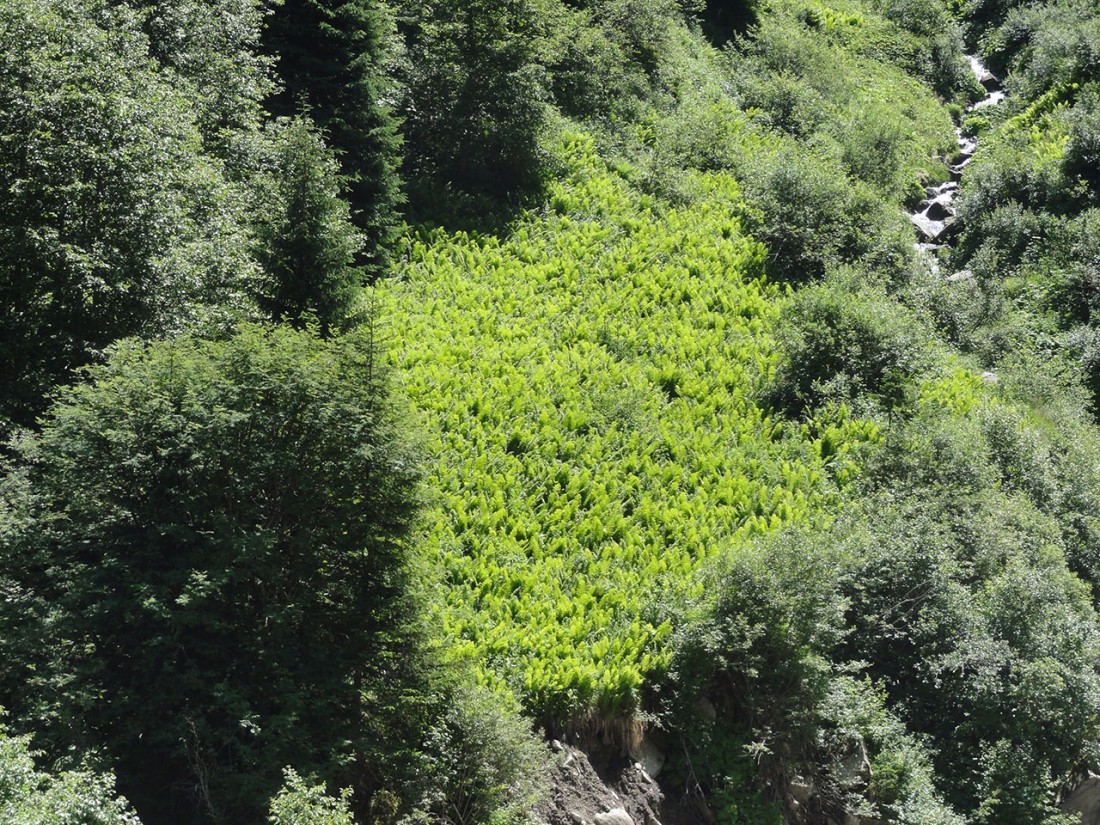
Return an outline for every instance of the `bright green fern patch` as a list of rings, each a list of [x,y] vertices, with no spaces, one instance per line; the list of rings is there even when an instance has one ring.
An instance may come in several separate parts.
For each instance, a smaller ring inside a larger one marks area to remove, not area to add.
[[[487,682],[510,686],[543,718],[604,717],[636,711],[644,680],[667,667],[666,626],[654,604],[696,593],[699,564],[753,534],[810,517],[835,501],[837,481],[849,473],[844,442],[873,436],[863,425],[847,421],[821,431],[828,444],[791,436],[755,404],[754,394],[775,368],[769,331],[780,290],[763,279],[764,248],[741,232],[738,189],[727,175],[697,176],[697,201],[685,209],[662,208],[607,170],[588,138],[571,134],[564,149],[568,172],[549,194],[547,214],[520,220],[508,239],[425,233],[409,242],[405,282],[380,288],[397,377],[428,422],[436,502],[429,515],[429,552],[438,553],[447,581],[446,602],[437,606],[459,654],[475,657]]]

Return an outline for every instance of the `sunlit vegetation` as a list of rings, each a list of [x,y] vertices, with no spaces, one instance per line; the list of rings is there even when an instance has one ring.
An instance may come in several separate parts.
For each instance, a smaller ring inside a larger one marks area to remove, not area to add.
[[[755,399],[776,364],[769,331],[780,291],[764,279],[764,249],[742,231],[743,201],[730,177],[702,174],[693,177],[694,201],[673,208],[640,194],[596,156],[591,138],[566,134],[567,172],[550,190],[548,212],[519,220],[506,238],[423,234],[409,242],[402,282],[379,289],[394,365],[410,398],[426,415],[435,505],[431,510],[427,552],[438,554],[447,584],[442,618],[457,642],[453,655],[471,654],[484,664],[484,678],[513,686],[538,717],[557,722],[638,711],[644,677],[658,678],[667,666],[666,626],[652,608],[654,594],[673,603],[699,591],[696,573],[702,562],[748,537],[787,523],[820,519],[852,472],[848,451],[877,434],[873,424],[837,418],[806,433],[769,416]]]

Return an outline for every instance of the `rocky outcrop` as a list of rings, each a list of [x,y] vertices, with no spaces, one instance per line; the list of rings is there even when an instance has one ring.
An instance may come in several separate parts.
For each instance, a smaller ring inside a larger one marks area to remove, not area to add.
[[[1083,775],[1079,777],[1064,795],[1060,805],[1063,812],[1080,817],[1081,825],[1100,825],[1100,775],[1089,771]]]
[[[629,756],[646,774],[654,779],[659,777],[666,760],[664,753],[650,740],[644,737],[630,749]]]
[[[553,766],[550,778],[551,794],[534,812],[536,819],[545,825],[662,825],[662,811],[663,795],[656,781],[639,763],[625,757],[613,758],[605,764],[599,759],[599,771],[582,750],[554,740],[551,744]],[[646,752],[653,758],[655,748]],[[663,825],[674,825],[666,820]]]
[[[887,825],[883,820],[860,812],[867,809],[868,793],[872,777],[872,770],[868,752],[864,741],[857,737],[831,754],[822,754],[823,763],[812,777],[798,776],[788,782],[784,801],[787,814],[786,819],[788,825]]]
[[[974,137],[965,135],[960,129],[956,129],[958,150],[950,160],[949,166],[950,180],[940,186],[926,188],[926,197],[909,216],[918,236],[918,248],[925,252],[934,252],[938,246],[950,240],[957,230],[955,203],[959,189],[959,182],[977,150],[977,141]],[[974,57],[969,57],[972,68],[978,80],[989,93],[983,100],[971,106],[970,110],[994,104],[1004,99],[1000,81]],[[938,270],[933,257],[928,255],[931,268]]]

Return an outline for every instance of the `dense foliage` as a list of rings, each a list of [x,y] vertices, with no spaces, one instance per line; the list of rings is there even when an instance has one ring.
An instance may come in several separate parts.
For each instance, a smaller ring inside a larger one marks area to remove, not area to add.
[[[274,791],[283,764],[342,776],[365,789],[384,780],[364,763],[380,731],[399,731],[412,706],[393,707],[394,697],[417,686],[415,604],[410,599],[408,555],[401,544],[413,510],[413,474],[382,397],[370,348],[356,339],[320,342],[307,333],[246,328],[221,343],[182,339],[158,345],[126,344],[58,400],[36,435],[16,445],[26,470],[8,480],[16,529],[4,546],[6,602],[0,616],[11,710],[45,719],[55,745],[103,746],[117,762],[124,793],[153,818],[186,821],[189,808],[203,807],[213,819],[248,820],[257,795]]]
[[[542,152],[539,143],[547,115],[539,67],[535,59],[537,14],[532,0],[430,0],[402,4],[408,54],[403,68],[406,93],[400,109],[403,119],[408,173],[430,192],[421,197],[438,197],[435,191],[452,187],[464,193],[505,197],[539,188],[542,175]]]
[[[762,280],[763,250],[741,233],[738,193],[726,177],[698,176],[697,197],[689,207],[670,209],[638,194],[595,156],[591,139],[571,134],[565,158],[571,173],[550,191],[554,214],[515,225],[510,239],[433,236],[414,240],[407,255],[414,279],[388,290],[384,306],[394,365],[410,398],[429,414],[427,446],[436,462],[431,484],[437,495],[427,545],[440,559],[448,585],[443,617],[458,647],[485,662],[489,681],[503,680],[524,694],[529,708],[549,723],[612,718],[639,710],[644,676],[664,670],[666,625],[645,609],[649,587],[676,599],[692,589],[692,572],[729,537],[752,535],[790,520],[804,520],[833,497],[829,479],[845,477],[848,445],[873,436],[874,428],[838,422],[823,429],[832,446],[825,452],[822,438],[801,440],[765,415],[752,396],[774,364],[765,330],[777,290]]]
[[[1060,823],[1077,776],[1100,769],[1100,439],[1094,409],[1100,394],[1100,12],[1087,0],[115,0],[0,0],[0,702],[10,711],[0,735],[0,819],[56,823],[448,823],[520,823],[543,791],[544,734],[624,753],[645,737],[667,752],[665,784],[690,818],[723,823]],[[943,246],[918,250],[906,212],[957,177],[961,193]],[[979,56],[1004,83],[1007,98],[969,109],[984,93],[963,51]],[[972,162],[960,154],[956,130],[979,141]]]
[[[242,307],[241,285],[253,271],[241,225],[241,197],[222,175],[218,164],[199,150],[200,128],[188,97],[152,67],[136,17],[125,9],[73,0],[43,3],[23,0],[0,4],[0,230],[4,251],[0,284],[0,311],[5,319],[0,344],[4,391],[0,415],[30,424],[50,387],[117,337],[199,327]]]

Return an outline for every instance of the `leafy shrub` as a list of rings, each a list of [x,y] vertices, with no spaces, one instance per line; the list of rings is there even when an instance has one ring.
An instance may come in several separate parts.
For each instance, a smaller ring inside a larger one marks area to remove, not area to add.
[[[662,164],[667,167],[707,171],[729,171],[740,172],[747,168],[748,159],[755,153],[773,151],[774,140],[762,132],[739,107],[719,90],[708,89],[685,94],[676,111],[659,120],[655,132],[655,153]]]
[[[527,815],[545,792],[544,786],[548,760],[545,744],[532,733],[528,723],[500,696],[483,687],[460,688],[451,698],[451,705],[442,722],[433,731],[428,747],[435,753],[433,794],[426,804],[438,821],[450,825],[518,825],[527,821]]]
[[[1088,95],[1083,95],[1070,114],[1070,132],[1063,162],[1063,170],[1069,176],[1078,178],[1086,182],[1091,189],[1094,199],[1100,194],[1100,91],[1093,87]]]
[[[670,25],[681,18],[679,0],[588,0],[606,35],[616,40],[622,53],[627,56],[629,62],[637,66],[648,76],[653,77],[661,69],[670,38]]]
[[[725,44],[732,36],[744,33],[759,21],[759,3],[754,0],[705,0],[701,3],[696,0],[694,6],[702,6],[702,28],[709,40],[717,45]]]
[[[828,692],[831,667],[829,656],[841,638],[842,601],[837,598],[837,574],[844,552],[840,545],[823,546],[811,530],[786,530],[732,551],[712,569],[707,588],[709,595],[676,633],[671,671],[677,683],[680,719],[690,728],[699,726],[695,704],[701,697],[716,704],[715,720],[692,737],[691,765],[712,792],[736,814],[738,793],[750,801],[746,786],[773,787],[778,778],[805,772],[815,756],[820,706]],[[759,766],[756,778],[741,761],[748,754]],[[739,816],[731,816],[731,822],[746,822]]]
[[[647,90],[646,78],[633,71],[618,39],[600,25],[592,8],[569,10],[557,21],[552,42],[552,55],[549,66],[554,101],[568,116],[600,119],[615,116],[629,115]]]
[[[835,752],[855,741],[865,744],[870,762],[869,782],[863,793],[862,805],[872,805],[886,821],[924,825],[961,825],[966,820],[944,803],[937,787],[932,753],[927,743],[910,731],[897,715],[888,708],[886,692],[865,676],[861,679],[844,673],[833,678],[821,706],[821,742]]]
[[[798,283],[815,280],[823,276],[828,265],[837,261],[843,252],[849,252],[847,243],[855,226],[864,216],[852,214],[849,187],[837,168],[822,158],[797,146],[785,146],[777,153],[751,158],[745,170],[746,192],[762,214],[762,224],[753,227],[754,233],[768,248],[770,267],[777,278]]]
[[[555,1],[541,5],[539,15],[543,44],[539,61],[548,69],[554,99],[564,114],[590,124],[638,123],[657,109],[664,110],[670,97],[678,95],[704,73],[699,40],[685,30],[683,4],[674,0],[582,0],[566,3]],[[687,71],[693,79],[686,84],[681,75]],[[605,136],[613,138],[618,129],[611,127]]]
[[[997,69],[1012,69],[1013,85],[1024,98],[1034,99],[1057,87],[1095,78],[1094,72],[1100,58],[1100,18],[1094,5],[1086,0],[1066,0],[1041,4],[1024,3],[1016,1],[998,28],[986,29],[987,51]]]
[[[983,281],[1003,280],[1019,273],[1027,257],[1038,252],[1038,242],[1051,223],[1047,215],[1027,208],[1016,201],[1009,202],[975,213],[976,205],[969,202],[961,209],[967,228],[957,247],[955,259],[965,264]]]
[[[750,74],[739,83],[740,102],[747,110],[760,110],[758,118],[767,125],[799,138],[809,137],[819,128],[830,112],[830,107],[824,96],[800,77],[783,72]]]
[[[737,44],[748,60],[741,65],[741,71],[736,76],[753,71],[797,78],[827,98],[832,99],[844,96],[853,86],[853,79],[843,72],[843,55],[832,48],[829,40],[810,31],[798,15],[807,13],[808,9],[798,4],[784,4],[777,7],[778,13],[767,16],[749,38],[739,40]]]
[[[851,176],[875,186],[884,193],[896,196],[902,184],[900,179],[903,163],[908,153],[909,131],[905,122],[888,107],[861,100],[832,121],[841,147],[841,157]]]
[[[915,379],[928,363],[928,336],[917,320],[901,306],[883,294],[867,289],[857,289],[842,281],[838,280],[800,289],[783,312],[775,335],[783,357],[765,396],[774,404],[792,415],[831,402],[863,402],[891,410],[904,408],[911,400]]]
[[[30,737],[12,737],[4,726],[0,724],[0,821],[8,823],[33,823],[37,825],[141,825],[125,799],[118,797],[114,789],[114,779],[111,775],[98,773],[87,767],[48,773],[38,770],[33,762],[36,755],[30,748]]]
[[[1050,221],[1045,229],[1051,240],[1043,251],[1049,264],[1044,302],[1045,308],[1058,314],[1061,327],[1071,329],[1079,325],[1091,324],[1100,309],[1100,210],[1090,208],[1056,228]]]
[[[1018,134],[987,140],[982,156],[969,166],[958,203],[959,219],[968,230],[985,215],[1000,207],[1016,204],[1021,208],[1035,210],[1058,206],[1063,196],[1072,193],[1061,173],[1061,165],[1056,162],[1044,162],[1032,152],[1026,135]]]
[[[140,12],[140,26],[148,39],[150,55],[165,73],[171,75],[174,88],[184,93],[194,108],[194,115],[201,132],[204,146],[232,169],[239,170],[244,144],[253,136],[263,116],[262,107],[266,96],[274,91],[270,58],[261,54],[258,46],[268,10],[260,0],[127,0],[126,5]]]
[[[881,490],[865,501],[865,521],[872,537],[857,554],[842,592],[850,598],[846,656],[870,663],[870,675],[881,683],[906,724],[933,741],[939,788],[958,810],[993,819],[1010,810],[1015,821],[1045,821],[1054,816],[1052,783],[1086,754],[1091,710],[1100,706],[1100,682],[1088,662],[1100,639],[1088,588],[1066,566],[1071,542],[1059,522],[1063,502],[1061,474],[1035,429],[1025,430],[1009,411],[997,406],[977,405],[961,422],[946,416],[909,422],[909,440],[890,445],[883,455],[888,464],[867,474]],[[1028,767],[1018,771],[992,757],[1002,740],[1013,740]],[[1006,439],[1005,426],[1017,431]]]
[[[284,773],[285,784],[271,801],[268,818],[269,825],[355,825],[349,804],[351,789],[344,789],[338,797],[328,796],[324,784],[310,785],[291,768],[285,768]]]

